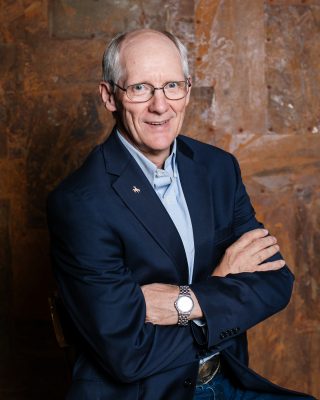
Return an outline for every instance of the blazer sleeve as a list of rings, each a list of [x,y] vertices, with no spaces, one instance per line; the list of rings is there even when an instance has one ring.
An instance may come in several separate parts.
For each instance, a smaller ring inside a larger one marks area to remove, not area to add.
[[[183,329],[176,326],[157,326],[145,322],[146,313],[144,297],[139,285],[133,280],[129,270],[123,262],[123,244],[120,237],[108,226],[91,199],[84,199],[82,195],[73,191],[57,190],[50,195],[48,201],[48,222],[51,238],[51,249],[54,271],[60,294],[75,327],[95,358],[106,371],[117,379],[124,382],[134,382],[156,373],[181,366],[198,360],[198,350],[190,327]]]
[[[229,339],[243,333],[248,329],[283,309],[288,304],[292,292],[294,277],[286,265],[284,267],[276,271],[230,274],[225,277],[218,277],[210,276],[207,280],[196,282],[191,285],[202,309],[207,325],[207,344],[209,348],[225,348]],[[236,176],[236,185],[234,199],[233,225],[233,234],[236,241],[243,233],[264,226],[255,219],[255,213],[241,178],[240,168],[235,158],[231,155]],[[281,254],[277,253],[267,261],[282,259]]]

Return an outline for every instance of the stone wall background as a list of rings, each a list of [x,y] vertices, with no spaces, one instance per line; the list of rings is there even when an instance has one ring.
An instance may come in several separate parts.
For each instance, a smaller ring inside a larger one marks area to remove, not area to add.
[[[45,199],[48,191],[79,164],[94,145],[104,140],[112,125],[112,119],[102,107],[97,90],[100,77],[100,60],[105,45],[114,34],[125,29],[148,27],[172,30],[189,46],[194,83],[191,104],[184,126],[184,132],[193,137],[231,151],[239,158],[246,184],[259,217],[279,239],[283,253],[296,276],[294,295],[288,308],[250,331],[251,366],[280,385],[309,392],[319,398],[320,352],[320,255],[319,212],[320,132],[320,0],[181,0],[177,1],[129,0],[38,0],[1,0],[0,19],[0,399],[62,399],[66,384],[66,366],[61,351],[56,347],[49,320],[47,294],[54,286],[50,270],[48,237],[45,220]]]

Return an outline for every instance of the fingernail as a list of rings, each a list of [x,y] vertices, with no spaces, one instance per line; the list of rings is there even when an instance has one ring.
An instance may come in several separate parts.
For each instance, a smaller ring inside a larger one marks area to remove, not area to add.
[[[266,236],[268,234],[268,230],[267,229],[263,229],[263,232]]]
[[[284,264],[286,264],[284,260],[281,260],[281,265],[284,266],[286,265]]]

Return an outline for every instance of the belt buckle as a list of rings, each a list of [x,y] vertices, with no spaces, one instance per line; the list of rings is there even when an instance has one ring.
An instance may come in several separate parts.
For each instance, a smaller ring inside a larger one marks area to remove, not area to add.
[[[216,375],[220,369],[220,359],[219,355],[217,355],[206,361],[201,365],[199,367],[197,382],[198,385],[201,385],[209,383]]]

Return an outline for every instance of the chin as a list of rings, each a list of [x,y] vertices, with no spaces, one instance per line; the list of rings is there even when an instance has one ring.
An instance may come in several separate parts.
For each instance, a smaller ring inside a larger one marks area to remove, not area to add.
[[[153,149],[154,151],[161,152],[168,150],[171,146],[175,138],[176,137],[171,137],[169,138],[164,139],[160,140],[154,141],[153,142],[152,144],[151,142],[149,147]]]

